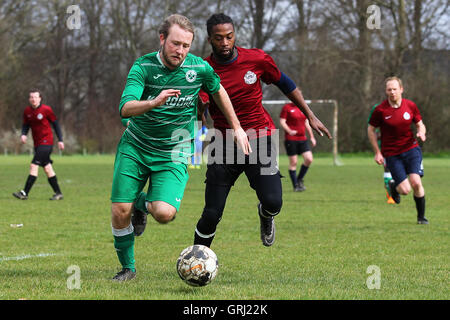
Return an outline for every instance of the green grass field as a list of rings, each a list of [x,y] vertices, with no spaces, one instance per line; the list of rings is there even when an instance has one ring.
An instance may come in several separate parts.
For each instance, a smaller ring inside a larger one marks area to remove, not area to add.
[[[110,191],[114,156],[59,156],[54,154],[55,167],[65,199],[58,202],[49,201],[52,192],[42,169],[28,201],[14,199],[10,193],[23,188],[31,158],[27,156],[0,156],[0,299],[149,299],[153,300],[230,299],[242,300],[355,299],[449,299],[450,158],[425,158],[425,176],[423,180],[426,192],[428,225],[416,225],[415,205],[411,195],[403,197],[400,205],[387,204],[383,187],[382,168],[374,163],[371,156],[342,156],[343,166],[334,167],[330,158],[317,156],[305,180],[307,190],[302,193],[293,193],[288,176],[283,179],[284,203],[282,212],[276,219],[276,244],[269,248],[262,246],[259,237],[259,221],[256,210],[257,198],[243,174],[231,192],[212,247],[218,256],[220,265],[218,277],[210,286],[192,289],[180,280],[175,269],[176,260],[181,250],[192,244],[194,228],[203,208],[205,168],[190,171],[190,178],[180,210],[174,223],[160,225],[150,219],[145,233],[136,240],[137,279],[128,283],[115,283],[110,280],[120,268],[114,249],[110,223]],[[369,289],[366,283],[368,266],[378,266],[380,273],[380,289]],[[67,271],[72,265],[80,269],[81,289],[68,289],[73,273]],[[282,156],[279,169],[287,176],[287,158]],[[10,224],[23,224],[22,228],[12,228]]]

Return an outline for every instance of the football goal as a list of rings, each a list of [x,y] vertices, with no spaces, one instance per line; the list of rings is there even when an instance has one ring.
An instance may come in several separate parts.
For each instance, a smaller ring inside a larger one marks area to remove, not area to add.
[[[342,165],[342,163],[339,159],[338,144],[338,102],[335,100],[305,100],[313,112],[328,129],[332,135],[333,139],[331,141],[327,138],[318,138],[318,134],[314,132],[317,141],[317,145],[313,151],[319,152],[332,153],[334,165]],[[287,103],[291,103],[291,100],[263,100],[262,102],[264,107],[270,114],[275,123],[276,127],[280,129],[280,147],[281,145],[280,152],[284,151],[284,143],[281,142],[284,140],[284,133],[279,122],[279,118],[282,107]]]

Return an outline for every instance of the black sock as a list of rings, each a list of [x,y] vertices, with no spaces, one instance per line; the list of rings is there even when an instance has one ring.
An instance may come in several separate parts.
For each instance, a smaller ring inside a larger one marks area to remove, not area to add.
[[[31,189],[37,178],[36,176],[30,175],[29,175],[26,181],[25,188],[24,186],[24,191],[28,196],[29,192]]]
[[[425,196],[421,197],[418,197],[414,196],[415,204],[416,202],[417,215],[418,219],[421,219],[425,217]]]
[[[57,181],[57,177],[56,176],[52,176],[54,177],[48,178],[48,181],[52,188],[56,194],[61,194],[61,192]]]
[[[195,231],[194,236],[194,245],[203,245],[209,247],[210,247],[212,242],[213,242],[214,238],[214,236],[213,236],[206,238],[200,237]]]
[[[294,188],[296,187],[297,183],[296,170],[289,170],[289,174]]]
[[[307,172],[309,168],[309,167],[306,166],[302,164],[299,174],[297,178],[299,180],[303,180],[303,179]]]

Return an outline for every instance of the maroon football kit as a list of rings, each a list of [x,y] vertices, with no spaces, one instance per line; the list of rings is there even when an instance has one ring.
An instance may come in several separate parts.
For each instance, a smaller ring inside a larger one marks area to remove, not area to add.
[[[294,141],[303,141],[307,140],[306,133],[305,121],[307,120],[306,116],[303,113],[296,105],[292,103],[287,103],[289,104],[284,105],[280,114],[280,118],[285,119],[288,127],[292,130],[298,131],[295,135],[290,135],[285,131],[285,140]]]

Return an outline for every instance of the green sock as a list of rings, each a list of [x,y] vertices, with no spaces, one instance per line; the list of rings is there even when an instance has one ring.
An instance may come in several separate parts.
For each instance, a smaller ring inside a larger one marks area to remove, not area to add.
[[[384,180],[385,187],[389,194],[390,195],[391,195],[391,191],[389,185],[389,181],[393,179],[390,177],[385,177]]]
[[[147,194],[145,192],[141,192],[137,198],[134,205],[137,209],[146,213],[148,213],[148,211],[146,205],[146,198]]]
[[[135,268],[134,247],[135,237],[133,232],[126,235],[120,236],[114,235],[114,246],[116,250],[117,255],[121,264],[123,268],[128,268],[134,271],[136,270]]]

